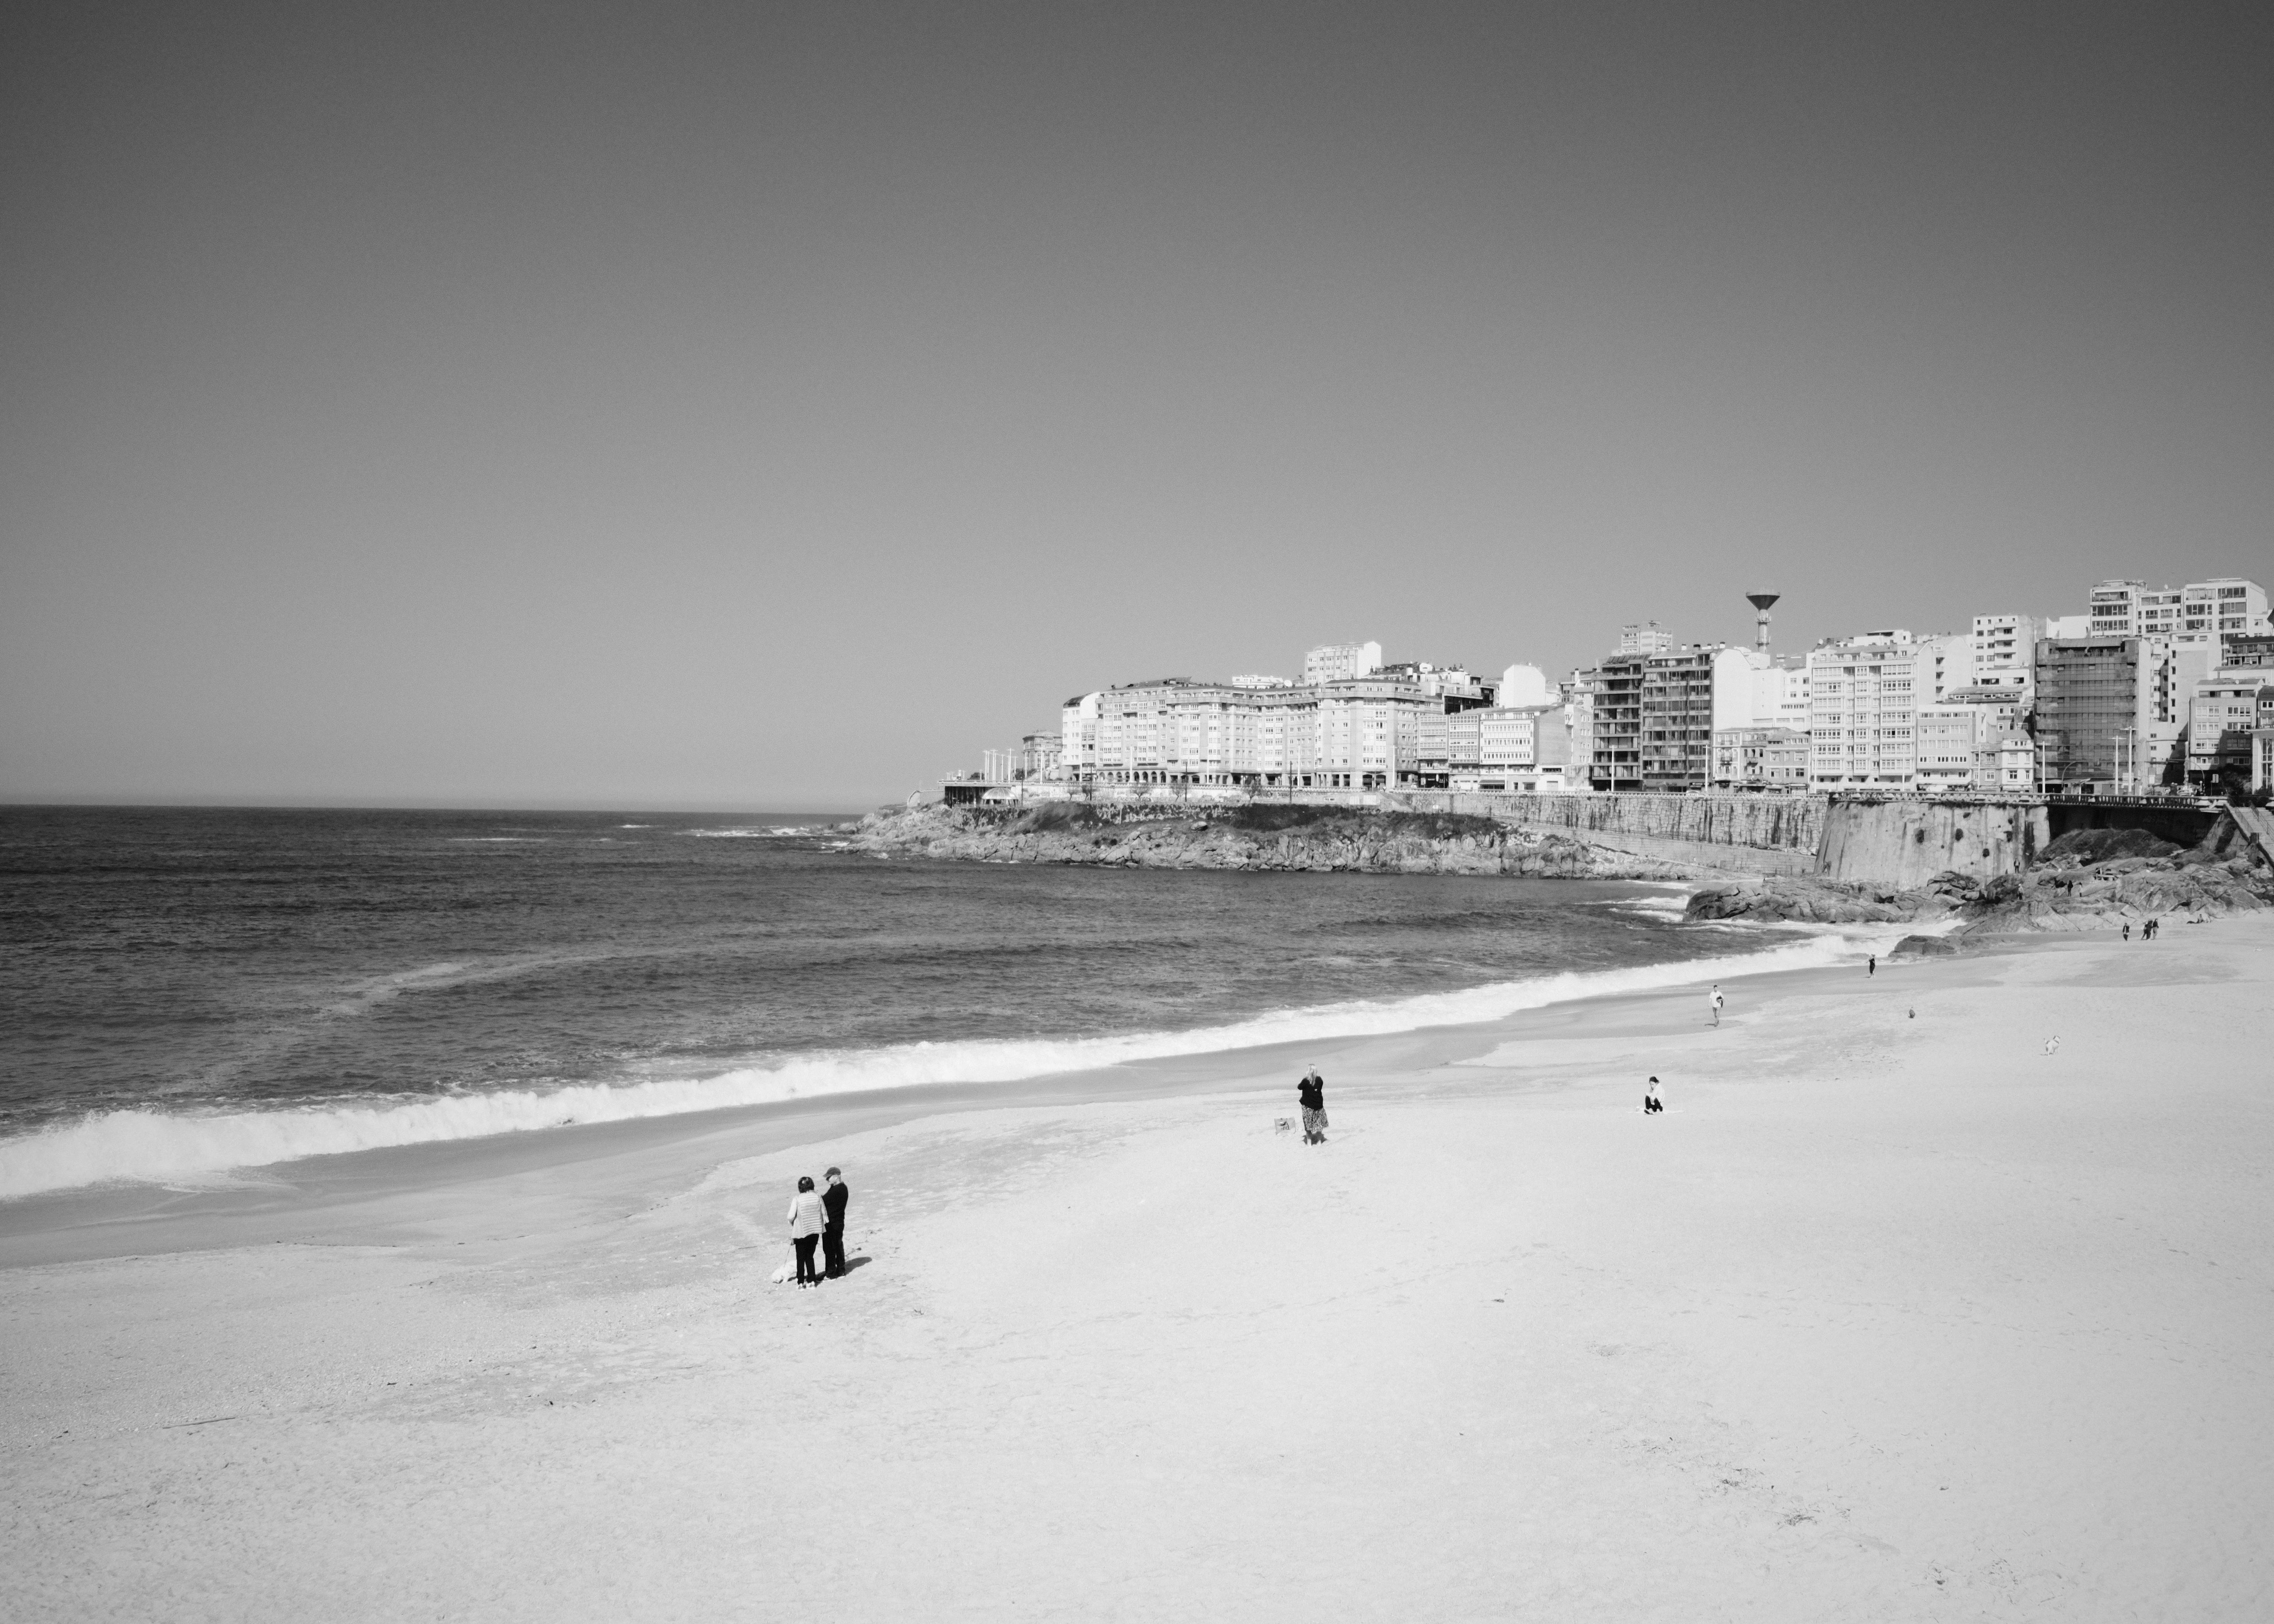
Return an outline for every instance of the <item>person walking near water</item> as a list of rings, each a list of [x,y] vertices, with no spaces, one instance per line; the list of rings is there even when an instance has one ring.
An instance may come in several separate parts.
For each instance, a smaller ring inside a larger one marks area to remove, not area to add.
[[[844,1230],[847,1209],[849,1202],[849,1188],[843,1183],[840,1169],[832,1166],[826,1171],[826,1187],[821,1197],[825,1211],[825,1223],[823,1234],[824,1270],[827,1279],[841,1278],[846,1272]]]
[[[1709,996],[1709,1013],[1712,1026],[1718,1027],[1724,1000],[1717,983],[1713,985]]]
[[[2122,925],[2121,935],[2122,940],[2127,943],[2131,940],[2132,931],[2131,926],[2128,921]]]
[[[825,1210],[810,1177],[801,1177],[787,1216],[796,1259],[796,1282],[802,1287],[820,1282],[814,1261],[816,1247],[825,1228]]]
[[[1314,1068],[1299,1083],[1299,1101],[1302,1109],[1304,1140],[1306,1144],[1323,1143],[1329,1122],[1323,1102],[1323,1081]]]
[[[1867,964],[1867,978],[1876,976],[1876,954],[1868,956]]]

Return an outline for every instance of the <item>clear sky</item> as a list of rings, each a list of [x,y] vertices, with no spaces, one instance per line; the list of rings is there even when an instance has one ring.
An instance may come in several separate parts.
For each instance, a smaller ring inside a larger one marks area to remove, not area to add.
[[[2259,5],[975,4],[16,4],[0,31],[0,798],[857,808],[900,795],[1043,726],[1070,694],[1148,676],[1295,671],[1310,643],[1374,637],[1391,657],[1566,669],[1608,650],[1622,620],[1655,617],[1683,638],[1750,639],[1746,590],[1780,590],[1779,646],[1890,624],[1947,630],[1978,611],[2074,612],[2102,575],[2274,575],[2274,11]]]

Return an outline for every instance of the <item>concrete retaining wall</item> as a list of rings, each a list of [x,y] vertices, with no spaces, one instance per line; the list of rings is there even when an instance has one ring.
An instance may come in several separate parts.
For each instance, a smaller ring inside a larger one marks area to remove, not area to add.
[[[1829,808],[1814,872],[1826,878],[1909,889],[1951,869],[1983,879],[2022,871],[2048,839],[2045,807],[1889,800],[1884,802],[1839,801]]]
[[[1660,860],[1751,874],[1807,875],[1813,872],[1827,801],[1819,796],[1670,794],[1498,794],[1404,792],[1388,798],[1399,809],[1485,816],[1517,826],[1572,834],[1599,846]]]

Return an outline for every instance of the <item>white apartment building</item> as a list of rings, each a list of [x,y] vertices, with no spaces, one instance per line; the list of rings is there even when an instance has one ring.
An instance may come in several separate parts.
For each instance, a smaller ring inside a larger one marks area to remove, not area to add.
[[[1558,696],[1540,667],[1530,664],[1520,663],[1509,665],[1502,673],[1496,691],[1495,703],[1503,708],[1556,703]]]
[[[1105,785],[1363,788],[1389,787],[1412,772],[1419,721],[1428,709],[1442,705],[1408,684],[1362,679],[1311,688],[1242,688],[1233,685],[1171,679],[1109,689],[1070,702],[1062,713],[1061,758],[1066,776]]]
[[[2269,673],[2254,670],[2247,673],[2227,673],[2196,682],[2190,703],[2186,738],[2186,781],[2205,787],[2217,781],[2222,767],[2230,764],[2247,769],[2250,760],[2252,730],[2260,725],[2260,695]]]
[[[1447,718],[1453,743],[1448,786],[1458,793],[1561,793],[1570,787],[1571,753],[1566,707],[1560,700],[1535,705],[1500,706],[1469,710]]]
[[[2150,588],[2139,580],[2106,580],[2092,588],[2088,597],[2089,635],[2160,636],[2177,647],[2215,644],[2222,635],[2262,633],[2270,628],[2267,590],[2255,581],[2222,576],[2175,588]]]
[[[1096,692],[1069,699],[1061,708],[1060,777],[1078,780],[1094,778],[1097,768],[1098,728],[1102,695]]]
[[[1942,703],[1947,695],[1976,686],[1977,667],[1971,631],[1965,633],[1932,635],[1914,639],[1921,652],[1920,688],[1922,703]]]
[[[1654,620],[1623,626],[1615,653],[1651,655],[1670,652],[1675,644],[1673,635]]]
[[[1363,677],[1379,669],[1382,664],[1381,646],[1377,641],[1342,645],[1321,645],[1306,652],[1302,684],[1312,687]]]
[[[1820,646],[1809,654],[1811,786],[1821,791],[1864,788],[1904,790],[1912,787],[1916,779],[1916,735],[1921,680],[1921,652],[1906,630],[1883,630]]]
[[[1359,679],[1326,685],[1320,689],[1315,704],[1317,747],[1314,755],[1313,778],[1325,780],[1306,786],[1361,789],[1393,786],[1413,770],[1419,721],[1427,708],[1443,704],[1407,684]]]
[[[1754,650],[1727,646],[1713,653],[1711,663],[1712,684],[1712,723],[1713,729],[1744,728],[1752,726],[1756,682],[1755,661],[1762,658]]]
[[[1809,674],[1806,661],[1786,657],[1765,665],[1756,660],[1751,671],[1752,692],[1750,725],[1755,727],[1782,727],[1805,733],[1809,730]]]
[[[1571,774],[1576,780],[1570,786],[1577,791],[1592,790],[1587,771],[1594,753],[1595,733],[1593,690],[1583,671],[1574,670],[1571,681],[1566,686],[1563,712]]]
[[[1971,635],[1974,686],[1980,688],[2015,689],[2026,696],[2034,692],[2034,650],[2037,639],[2044,634],[2044,621],[2037,617],[2015,614],[1983,614],[1973,617]]]
[[[1995,747],[1995,776],[1992,782],[2000,792],[2018,793],[2035,791],[2038,786],[2036,741],[2025,734],[2015,733],[1998,741]]]
[[[2003,742],[2021,731],[2022,707],[2018,700],[2012,703],[1961,703],[1920,705],[1916,724],[1916,788],[1921,791],[1950,791],[1996,787],[2003,782],[1999,752]]]

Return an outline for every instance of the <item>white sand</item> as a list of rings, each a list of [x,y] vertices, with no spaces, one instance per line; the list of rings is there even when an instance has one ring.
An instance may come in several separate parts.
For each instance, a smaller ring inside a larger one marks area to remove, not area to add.
[[[1215,1071],[1209,1096],[960,1112],[742,1156],[733,1131],[315,1210],[207,1222],[194,1251],[0,1270],[6,1533],[0,1614],[11,1619],[778,1618],[2212,1620],[2274,1617],[2264,1528],[2274,1504],[2273,928],[2236,920],[2135,944],[2090,937],[1989,959],[1732,981],[1722,1029],[1704,1031],[1701,989],[1537,1011],[1494,1028],[1373,1041],[1323,1056],[1335,1132],[1323,1149],[1272,1132],[1300,1066],[1283,1056],[1230,1056],[1119,1079],[1133,1091]],[[854,1275],[814,1292],[767,1284],[793,1177],[835,1161],[855,1185]],[[1641,1078],[1665,1079],[1668,1115],[1638,1114]],[[182,1244],[149,1222],[117,1244]]]

